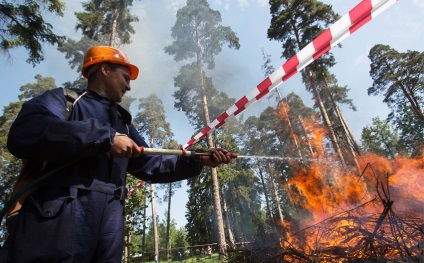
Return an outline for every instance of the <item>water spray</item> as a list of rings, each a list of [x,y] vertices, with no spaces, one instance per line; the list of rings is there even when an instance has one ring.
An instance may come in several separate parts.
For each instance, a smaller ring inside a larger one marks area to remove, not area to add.
[[[296,161],[300,161],[304,160],[303,158],[295,157],[288,157],[270,156],[263,156],[251,155],[253,156],[247,155],[238,155],[238,158],[249,159],[261,159],[278,160],[283,160]],[[308,160],[310,160],[309,158]]]
[[[302,163],[314,162],[319,163],[329,163],[334,164],[340,166],[343,164],[339,161],[329,159],[319,158],[291,157],[270,156],[266,156],[248,155],[238,155],[237,158],[240,159],[262,159],[278,161],[294,161]]]
[[[207,156],[211,156],[212,152],[201,150],[188,150],[178,149],[176,150],[172,149],[150,148],[146,148],[142,146],[140,148],[143,154],[158,155],[162,155],[185,156],[190,157]],[[241,155],[229,152],[232,158],[245,159],[262,159],[286,161],[307,161],[326,162],[330,162],[324,159],[310,158],[291,157],[269,156],[247,155]]]

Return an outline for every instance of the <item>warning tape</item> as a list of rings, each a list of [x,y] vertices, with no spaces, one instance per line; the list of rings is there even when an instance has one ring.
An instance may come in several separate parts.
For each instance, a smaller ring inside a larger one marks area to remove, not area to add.
[[[127,197],[134,193],[136,190],[142,187],[143,187],[144,183],[144,181],[139,181],[133,188],[128,191],[127,196]]]
[[[248,94],[244,96],[207,126],[200,132],[185,144],[182,148],[186,149],[205,137],[207,135],[223,125],[231,118],[237,115],[263,97],[279,85],[284,82],[307,66],[322,55],[338,44],[365,24],[380,14],[397,1],[395,0],[365,0],[361,2],[322,33],[279,68],[266,78],[253,89]]]
[[[233,105],[229,109],[225,111],[183,146],[182,149],[187,149],[224,124],[231,118],[237,115],[263,97],[279,85],[287,80],[334,47],[368,22],[373,19],[397,2],[397,0],[363,0],[346,14],[343,16],[290,59],[266,78],[247,94],[240,99]],[[144,181],[141,181],[128,192],[128,196],[130,195],[143,185]]]

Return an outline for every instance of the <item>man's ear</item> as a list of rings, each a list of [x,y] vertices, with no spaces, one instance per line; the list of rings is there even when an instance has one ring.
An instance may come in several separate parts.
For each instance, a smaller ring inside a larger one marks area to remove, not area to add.
[[[100,69],[103,76],[106,77],[110,71],[110,67],[108,63],[102,63],[101,67]]]

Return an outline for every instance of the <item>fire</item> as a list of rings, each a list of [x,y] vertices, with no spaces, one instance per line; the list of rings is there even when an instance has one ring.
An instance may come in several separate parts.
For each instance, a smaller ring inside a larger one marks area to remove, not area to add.
[[[280,117],[281,117],[283,121],[289,121],[288,114],[289,110],[290,112],[290,107],[287,103],[283,103],[283,101],[280,101],[278,104],[279,111]]]
[[[305,140],[311,147],[312,148],[311,157],[318,158],[322,158],[324,153],[323,141],[325,136],[327,133],[326,129],[320,124],[317,122],[318,118],[319,117],[315,116],[309,119],[299,119],[300,124],[303,128],[305,133],[304,138],[305,136]]]
[[[282,224],[285,231],[279,243],[283,249],[284,260],[292,262],[307,262],[316,261],[338,262],[351,258],[363,259],[375,257],[394,259],[404,256],[415,258],[422,257],[422,247],[424,236],[424,185],[422,181],[424,174],[424,156],[419,156],[413,159],[402,157],[390,159],[370,153],[360,156],[358,162],[363,171],[360,177],[356,170],[347,168],[331,157],[325,157],[323,143],[325,130],[314,121],[304,119],[303,123],[312,146],[316,152],[316,157],[302,162],[293,162],[292,166],[295,171],[289,179],[287,189],[291,202],[304,212],[295,220]]]
[[[398,210],[403,210],[411,214],[416,214],[420,216],[424,216],[424,186],[423,182],[424,174],[424,154],[414,159],[409,159],[402,157],[397,158],[393,163],[393,175],[389,177],[389,185],[393,186],[392,198],[398,201],[393,206]]]

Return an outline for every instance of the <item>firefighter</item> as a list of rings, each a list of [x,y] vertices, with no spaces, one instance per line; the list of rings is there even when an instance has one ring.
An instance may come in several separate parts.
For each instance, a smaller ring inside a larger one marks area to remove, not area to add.
[[[131,115],[118,104],[126,92],[130,90],[130,81],[137,78],[139,69],[129,61],[126,55],[119,50],[108,46],[94,46],[85,53],[82,70],[82,75],[88,79],[87,90],[73,89],[79,95],[74,104],[69,120],[66,120],[66,99],[61,88],[53,89],[33,98],[25,103],[9,131],[8,144],[9,151],[18,158],[40,162],[43,166],[43,173],[61,169],[44,181],[28,196],[14,219],[14,223],[2,249],[0,261],[15,262],[121,262],[124,239],[124,200],[127,194],[125,174],[129,173],[140,179],[150,183],[168,183],[198,176],[204,166],[215,167],[221,164],[229,164],[233,156],[224,149],[218,148],[208,148],[212,155],[193,158],[162,155],[142,155],[139,146],[149,147],[131,123]]]

